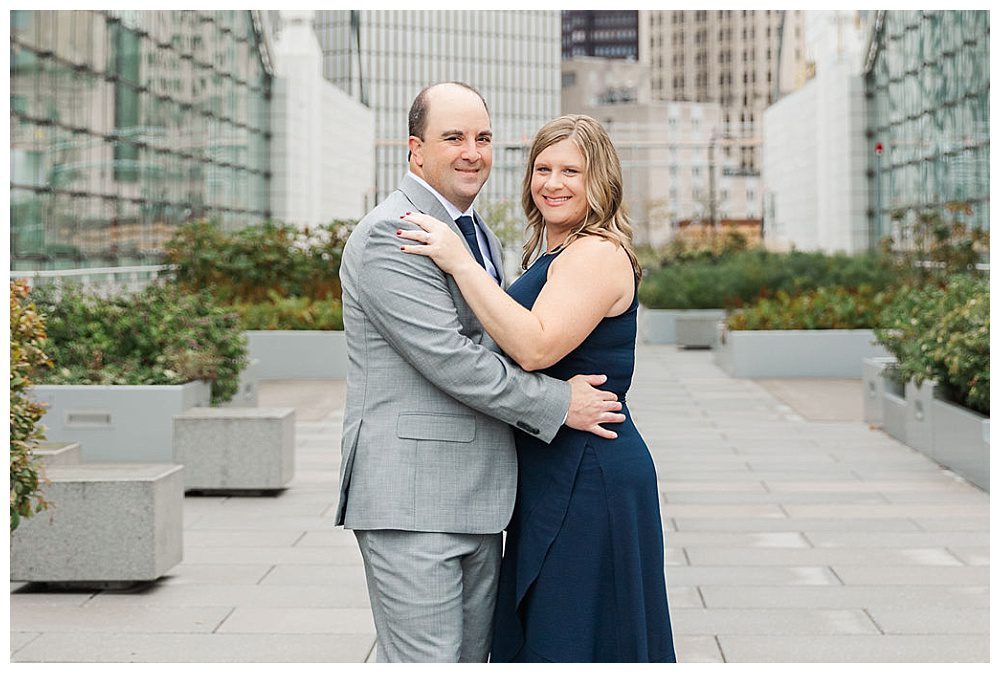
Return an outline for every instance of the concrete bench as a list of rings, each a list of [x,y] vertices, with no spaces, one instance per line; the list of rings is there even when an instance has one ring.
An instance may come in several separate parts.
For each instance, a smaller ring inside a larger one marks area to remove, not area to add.
[[[47,469],[56,466],[81,464],[81,448],[79,442],[39,442],[32,450],[32,455]]]
[[[174,417],[174,461],[185,466],[185,489],[205,491],[248,490],[274,490],[284,488],[294,476],[294,408],[221,408],[197,407]]]
[[[675,320],[676,343],[680,348],[711,348],[716,338],[717,323],[726,317],[724,311],[690,311],[678,315]]]
[[[108,583],[114,584],[156,580],[182,561],[183,527],[183,488],[182,467],[177,465],[144,463],[126,464],[99,463],[95,464],[55,465],[48,468],[44,494],[52,507],[22,521],[11,536],[10,579],[14,581],[91,584]]]

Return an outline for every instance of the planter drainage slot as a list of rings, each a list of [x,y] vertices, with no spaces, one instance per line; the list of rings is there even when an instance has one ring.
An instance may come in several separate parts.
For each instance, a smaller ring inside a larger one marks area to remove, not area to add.
[[[67,427],[80,428],[107,427],[111,427],[111,412],[91,411],[83,412],[67,412],[65,426]]]

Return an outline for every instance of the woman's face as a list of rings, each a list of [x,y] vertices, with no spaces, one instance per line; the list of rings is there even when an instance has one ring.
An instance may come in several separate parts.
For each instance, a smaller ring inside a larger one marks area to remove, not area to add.
[[[573,140],[568,138],[546,148],[536,156],[533,168],[531,186],[532,197],[546,224],[560,228],[571,228],[583,222],[588,212],[588,206],[586,196],[586,172],[585,159]]]

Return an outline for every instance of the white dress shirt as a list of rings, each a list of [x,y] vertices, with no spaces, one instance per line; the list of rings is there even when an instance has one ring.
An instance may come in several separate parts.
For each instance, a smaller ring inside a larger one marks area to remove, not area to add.
[[[491,259],[490,250],[485,233],[480,227],[474,214],[474,209],[471,205],[464,214],[455,206],[432,187],[422,178],[409,171],[408,175],[429,190],[439,201],[446,210],[453,221],[462,216],[468,216],[473,220],[478,245],[487,271],[499,282],[499,274]]]

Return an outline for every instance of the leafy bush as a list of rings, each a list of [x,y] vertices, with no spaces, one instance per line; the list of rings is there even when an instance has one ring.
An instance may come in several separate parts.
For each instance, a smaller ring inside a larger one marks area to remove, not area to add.
[[[207,292],[187,293],[172,285],[151,285],[141,292],[110,297],[92,296],[70,286],[57,292],[50,288],[38,289],[32,292],[40,311],[47,316],[48,336],[47,349],[56,366],[40,382],[54,384],[179,384],[198,379],[209,380],[212,385],[212,400],[216,403],[231,399],[237,390],[239,372],[247,366],[246,340],[240,331],[237,314],[219,306]]]
[[[787,330],[816,329],[860,329],[871,328],[877,325],[883,308],[888,304],[892,293],[888,291],[875,292],[870,286],[864,285],[859,288],[822,287],[796,295],[791,295],[780,289],[773,298],[765,298],[746,308],[737,310],[727,318],[727,324],[730,330]]]
[[[212,222],[203,220],[181,226],[166,247],[168,260],[173,266],[173,279],[188,291],[209,290],[222,303],[230,306],[240,315],[242,329],[343,329],[339,311],[341,293],[339,270],[343,248],[354,223],[337,221],[319,227],[302,229],[270,222],[228,233]]]
[[[44,414],[44,407],[28,398],[26,391],[31,385],[31,375],[40,367],[50,366],[50,361],[42,347],[46,336],[44,320],[28,300],[29,289],[24,281],[13,281],[10,285],[10,320],[11,340],[10,363],[10,531],[14,532],[23,517],[29,517],[49,506],[39,490],[39,466],[32,455],[32,449],[44,436],[38,422]]]
[[[760,250],[751,250],[722,256],[670,264],[648,275],[640,288],[640,299],[648,308],[690,309],[705,308],[735,308],[779,292],[796,293],[821,287],[854,287],[867,286],[877,291],[888,287],[894,279],[893,269],[886,258],[870,254],[855,256],[797,252],[777,253]]]
[[[303,229],[269,222],[228,233],[211,221],[201,220],[182,225],[166,246],[168,262],[174,266],[173,277],[183,288],[195,291],[208,288],[223,302],[256,302],[264,300],[273,292],[282,297],[299,296],[317,299],[340,298],[339,269],[343,248],[352,225],[347,222],[337,221],[319,227]]]
[[[913,378],[918,383],[927,379],[936,380],[940,391],[949,399],[984,414],[989,414],[989,278],[960,273],[952,277],[946,285],[932,285],[920,288],[908,287],[900,291],[895,300],[885,309],[882,319],[884,327],[876,331],[876,337],[898,360],[892,376],[900,382]]]
[[[336,299],[320,299],[316,300],[306,297],[282,297],[272,294],[270,303],[244,303],[240,302],[233,304],[233,309],[239,313],[242,328],[249,330],[343,330],[342,303]]]

